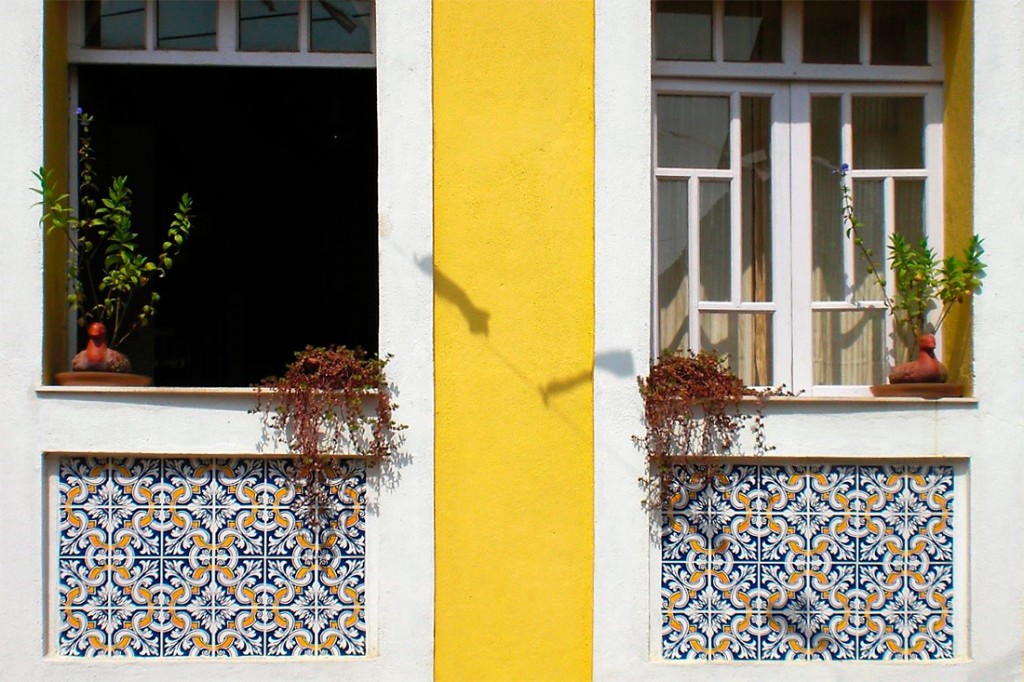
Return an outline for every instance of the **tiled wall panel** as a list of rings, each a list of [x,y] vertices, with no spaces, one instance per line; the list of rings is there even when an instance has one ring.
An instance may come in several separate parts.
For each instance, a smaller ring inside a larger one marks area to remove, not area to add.
[[[248,459],[64,458],[58,462],[57,651],[65,656],[224,656],[365,655],[365,467],[361,461],[337,461],[330,474],[338,510],[330,525],[314,531],[298,522],[292,510],[294,490],[287,482],[290,460],[257,458]]]
[[[885,659],[941,659],[953,657],[953,471],[951,466],[829,465],[789,466],[767,465],[727,465],[708,471],[688,464],[674,469],[678,490],[665,511],[661,545],[662,655],[667,659],[789,660],[796,659],[872,660]]]

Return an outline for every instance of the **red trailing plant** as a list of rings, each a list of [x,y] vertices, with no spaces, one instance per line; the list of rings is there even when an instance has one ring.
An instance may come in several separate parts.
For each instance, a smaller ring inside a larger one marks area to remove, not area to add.
[[[257,412],[261,413],[265,427],[286,443],[294,457],[297,510],[307,525],[320,527],[336,508],[328,482],[331,457],[354,454],[378,462],[390,456],[397,447],[397,432],[406,427],[394,421],[393,414],[395,408],[385,370],[388,359],[368,356],[363,350],[340,347],[310,347],[298,352],[283,376],[266,378],[257,387]],[[374,409],[367,409],[366,402],[372,402]]]
[[[763,401],[769,397],[791,393],[784,387],[757,389],[745,386],[742,380],[726,366],[725,359],[713,352],[666,354],[652,364],[647,377],[638,377],[639,390],[644,401],[645,435],[634,439],[646,453],[649,466],[649,478],[640,479],[649,494],[649,503],[658,508],[672,490],[672,461],[679,458],[707,459],[706,470],[710,472],[714,469],[710,458],[735,453],[744,424],[749,423],[754,443],[754,454],[760,455],[774,448],[767,445],[764,433]],[[756,398],[753,414],[741,411],[740,404],[744,397]]]

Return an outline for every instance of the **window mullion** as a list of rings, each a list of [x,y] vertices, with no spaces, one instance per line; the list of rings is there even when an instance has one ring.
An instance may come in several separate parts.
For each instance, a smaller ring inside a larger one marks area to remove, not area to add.
[[[928,13],[929,28],[928,35],[928,65],[943,65],[944,41],[944,33],[943,12],[932,11]]]
[[[696,175],[691,175],[688,181],[688,199],[687,203],[688,217],[688,268],[689,272],[688,289],[688,299],[690,303],[690,309],[688,317],[688,330],[690,350],[697,351],[700,347],[700,336],[699,313],[700,305],[699,292],[700,270],[700,191],[699,180]]]
[[[794,67],[800,64],[802,59],[802,3],[794,2],[783,2],[782,9],[782,60],[785,65]]]
[[[736,305],[742,301],[742,226],[743,214],[741,182],[742,147],[741,100],[739,93],[732,93],[730,97],[730,168],[731,172],[730,186],[730,301]]]
[[[811,283],[813,256],[811,238],[811,168],[810,91],[806,85],[794,84],[789,87],[788,143],[789,185],[788,200],[790,232],[788,243],[792,293],[791,309],[789,319],[792,350],[792,385],[797,389],[810,389],[813,383],[813,335],[812,290]],[[808,188],[797,192],[796,188]]]
[[[307,1],[298,2],[298,15],[297,19],[298,27],[298,52],[304,54],[310,51],[312,25],[310,17],[311,13],[311,3]]]
[[[859,53],[860,63],[864,65],[871,65],[871,0],[860,0],[859,47]]]
[[[713,3],[712,10],[712,60],[716,63],[720,63],[724,62],[724,19],[725,15],[724,0],[717,0]]]
[[[238,45],[239,7],[237,0],[228,0],[224,2],[217,2],[217,46],[216,51],[221,54],[234,53]]]
[[[874,261],[883,271],[883,276],[887,271],[885,266],[886,260],[886,248],[896,230],[895,180],[891,175],[883,179],[883,227],[882,254],[875,254]],[[892,315],[886,314],[884,320],[886,339],[893,338],[895,330]],[[894,277],[886,276],[884,295],[892,299],[896,292]],[[896,348],[894,344],[886,344],[888,358],[890,363],[896,363]]]
[[[151,52],[155,51],[157,44],[156,36],[157,34],[157,4],[156,0],[146,0],[145,4],[144,21],[144,48],[147,52]]]
[[[844,93],[840,99],[841,154],[841,164],[851,167],[853,150],[852,135],[852,96],[848,93]],[[853,304],[855,274],[855,260],[854,245],[851,239],[845,239],[843,243],[845,290],[844,298],[849,303]],[[851,178],[848,182],[851,202],[854,190],[852,176],[847,176]],[[844,224],[844,230],[848,227]]]

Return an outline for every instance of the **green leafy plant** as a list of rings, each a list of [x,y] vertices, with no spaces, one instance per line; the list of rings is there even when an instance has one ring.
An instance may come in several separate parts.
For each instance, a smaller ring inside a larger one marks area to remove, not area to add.
[[[132,193],[125,176],[114,177],[104,196],[100,194],[97,185],[90,129],[94,118],[78,109],[79,131],[79,211],[71,207],[69,195],[58,191],[52,170],[41,168],[33,173],[39,185],[33,190],[39,194],[42,211],[40,222],[48,234],[59,231],[65,235],[68,248],[67,276],[68,280],[68,302],[77,315],[80,327],[99,321],[106,325],[110,346],[118,346],[140,327],[146,326],[155,314],[160,297],[153,287],[155,282],[167,276],[192,230],[192,201],[188,194],[183,194],[174,213],[159,253],[154,259],[140,252],[138,236],[132,223]]]
[[[343,455],[360,456],[378,462],[390,457],[398,446],[398,433],[406,427],[393,420],[395,406],[385,371],[388,358],[369,357],[363,350],[338,347],[308,347],[297,353],[282,376],[266,378],[256,386],[257,405],[253,411],[261,413],[264,426],[289,448],[294,457],[296,494],[298,513],[305,523],[312,527],[321,527],[336,511],[329,480],[331,458]]]
[[[638,377],[639,390],[644,402],[645,435],[633,439],[646,453],[650,474],[640,482],[648,492],[648,505],[657,509],[672,491],[672,463],[682,458],[706,459],[706,471],[713,472],[712,459],[719,456],[734,454],[745,426],[749,424],[753,440],[753,454],[760,455],[775,448],[768,445],[765,437],[763,405],[765,400],[773,396],[792,395],[784,386],[758,389],[748,387],[726,364],[725,358],[713,351],[666,354],[652,364],[647,377]],[[740,404],[745,397],[755,398],[753,413],[741,411]]]
[[[896,232],[890,237],[888,263],[893,275],[894,295],[889,296],[884,269],[877,264],[873,250],[867,247],[863,236],[864,224],[854,213],[851,189],[845,179],[849,171],[849,166],[845,164],[837,171],[841,178],[845,232],[864,259],[866,272],[873,277],[883,294],[884,305],[893,319],[896,334],[911,357],[917,352],[917,339],[923,334],[938,331],[953,307],[968,300],[980,289],[986,266],[981,259],[984,252],[982,240],[975,234],[960,257],[951,255],[940,261],[925,238],[915,245]],[[929,315],[938,310],[933,323],[929,323]]]

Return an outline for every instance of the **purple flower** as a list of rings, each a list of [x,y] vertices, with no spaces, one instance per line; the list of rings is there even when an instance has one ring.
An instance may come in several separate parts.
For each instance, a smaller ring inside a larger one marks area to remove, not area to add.
[[[80,116],[83,114],[83,110],[81,107],[77,107],[75,111],[76,115],[76,116]]]

